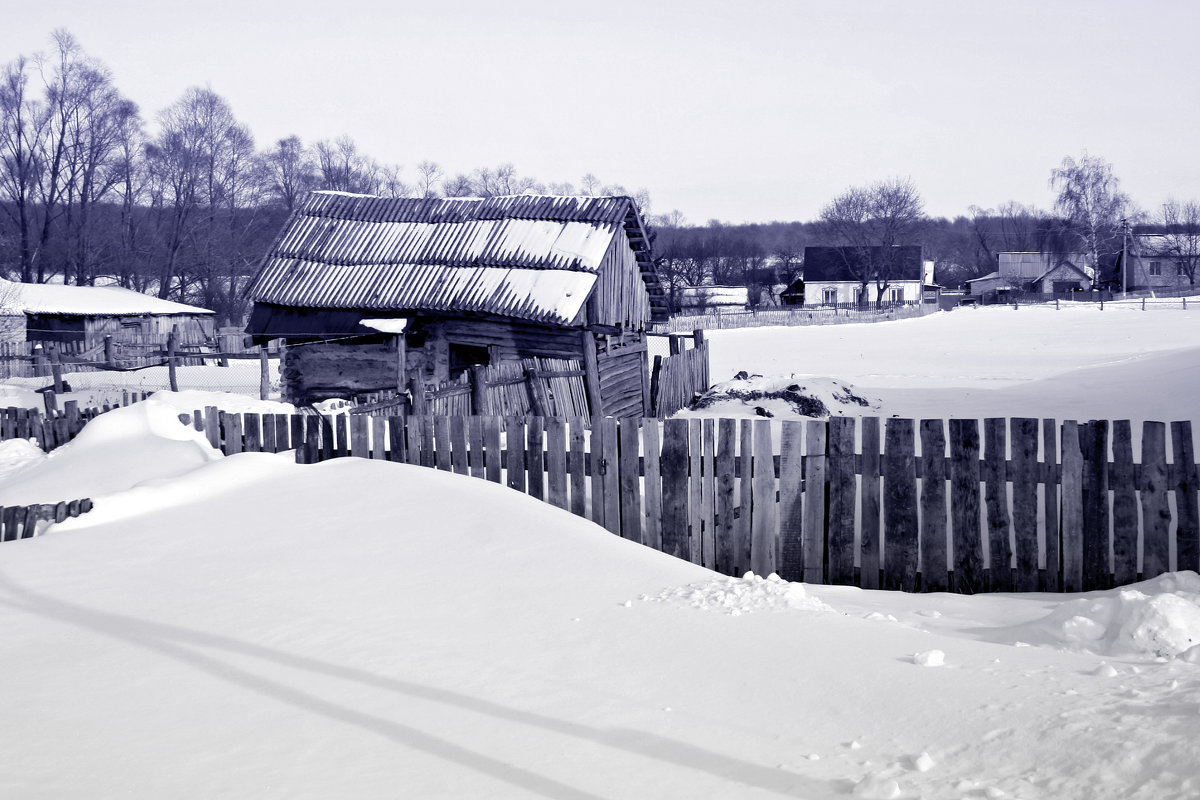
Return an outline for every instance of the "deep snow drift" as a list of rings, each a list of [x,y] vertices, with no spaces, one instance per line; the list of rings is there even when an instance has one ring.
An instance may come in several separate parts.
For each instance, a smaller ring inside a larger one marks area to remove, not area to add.
[[[34,539],[0,544],[0,675],[0,797],[441,797],[1160,798],[1200,795],[1200,671],[1186,643],[1200,637],[1200,577],[1184,572],[1114,592],[1061,596],[908,595],[724,577],[627,542],[560,510],[484,481],[406,465],[351,459],[299,467],[282,454],[198,455],[190,466],[164,458],[162,475],[141,467],[138,457],[181,446],[203,450],[167,405],[152,401],[105,415],[74,443],[74,456],[47,458],[40,468],[74,481],[73,461],[105,466],[111,493],[96,496],[96,510]]]

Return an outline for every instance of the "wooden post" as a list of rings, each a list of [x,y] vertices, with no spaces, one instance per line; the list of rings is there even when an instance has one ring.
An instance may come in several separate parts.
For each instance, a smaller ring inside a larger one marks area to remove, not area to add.
[[[64,392],[62,373],[61,355],[60,350],[57,344],[51,344],[50,349],[51,365],[53,384],[53,390],[56,394],[60,394]]]
[[[639,419],[631,417],[620,420],[618,436],[619,453],[618,458],[619,470],[620,514],[620,532],[622,537],[644,544],[642,529],[642,513],[640,467],[640,434]]]
[[[487,367],[480,365],[470,367],[471,398],[472,414],[480,416],[491,414],[488,402]],[[403,345],[400,346],[403,352]]]
[[[1108,464],[1108,420],[1093,420],[1081,429],[1081,445],[1083,460],[1083,535],[1082,543],[1083,561],[1082,591],[1110,588],[1108,504],[1107,478]]]
[[[809,583],[824,584],[826,499],[827,469],[827,442],[828,422],[810,419],[806,424],[806,474],[804,484],[803,513],[803,580]]]
[[[661,376],[663,360],[662,356],[655,355],[650,380],[649,416],[658,416],[658,400],[661,384]]]
[[[167,361],[169,380],[169,384],[171,392],[179,392],[178,385],[176,367],[176,352],[178,345],[179,330],[178,325],[174,325],[168,335],[167,344]]]
[[[716,485],[715,494],[716,533],[716,569],[723,574],[734,575],[737,564],[735,552],[736,531],[734,518],[735,502],[734,498],[737,433],[737,420],[723,418],[718,421],[718,443],[715,458]]]
[[[111,335],[107,334],[104,337],[104,356],[105,364],[110,367],[115,367],[115,359],[114,354],[113,339]]]
[[[988,418],[984,420],[985,430],[985,457],[986,477],[985,501],[989,551],[988,563],[989,591],[1012,591],[1012,555],[1009,534],[1009,515],[1007,505],[1007,475],[1006,471],[1007,449],[1006,420],[1002,418]]]
[[[260,400],[269,400],[270,386],[269,357],[267,348],[265,345],[260,347],[259,355],[260,367]]]
[[[829,583],[837,585],[854,585],[854,550],[856,515],[856,497],[857,485],[855,464],[855,417],[831,417],[828,423],[828,456],[827,471],[829,488],[828,509],[828,537]]]
[[[396,336],[397,362],[397,378],[396,385],[398,394],[403,395],[408,387],[407,372],[407,346],[405,334],[401,333]],[[406,413],[408,410],[407,404],[403,408]],[[484,413],[476,410],[475,413]]]
[[[662,485],[662,551],[686,561],[689,557],[689,545],[687,533],[688,467],[688,421],[681,419],[668,419],[663,422],[663,441],[660,462]]]
[[[581,346],[582,350],[590,418],[593,422],[603,416],[603,407],[597,355],[597,347],[594,334],[590,331],[581,331]]]
[[[1063,589],[1068,592],[1078,592],[1082,590],[1083,576],[1083,496],[1084,468],[1082,452],[1080,448],[1080,433],[1078,423],[1072,419],[1062,422],[1061,457],[1062,466],[1061,489],[1061,510]]]
[[[1178,518],[1176,535],[1177,549],[1177,570],[1200,570],[1200,509],[1198,505],[1196,472],[1191,421],[1173,421],[1171,425],[1172,448],[1174,459],[1175,484]]]
[[[1132,432],[1130,420],[1118,420],[1113,423],[1113,451],[1114,458],[1109,483],[1112,491],[1113,567],[1115,586],[1127,585],[1137,580],[1137,560],[1138,514],[1132,445]]]
[[[1033,418],[1015,418],[1010,421],[1010,435],[1012,454],[1012,519],[1016,556],[1016,592],[1038,591],[1038,528],[1037,505],[1038,467],[1038,420]]]
[[[560,508],[567,509],[569,504],[566,456],[567,450],[567,442],[566,421],[558,416],[545,420],[547,478],[546,482],[547,496],[550,503]]]
[[[643,535],[643,543],[656,550],[662,550],[662,488],[660,467],[661,435],[659,422],[655,419],[647,419],[643,427],[643,439],[645,471],[644,513],[645,519],[645,531]]]
[[[778,524],[777,519],[776,489],[771,422],[765,419],[753,421],[754,452],[752,466],[752,494],[753,511],[751,533],[751,568],[757,575],[766,576],[776,572]]]

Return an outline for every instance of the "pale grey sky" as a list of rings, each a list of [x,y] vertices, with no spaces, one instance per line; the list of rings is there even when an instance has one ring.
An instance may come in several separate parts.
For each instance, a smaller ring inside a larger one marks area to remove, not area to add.
[[[294,132],[307,142],[349,134],[377,160],[402,164],[410,181],[420,160],[437,160],[448,173],[507,162],[544,181],[578,181],[584,173],[651,193],[656,214],[678,208],[690,222],[812,219],[824,203],[848,186],[894,176],[912,177],[932,214],[950,216],[1012,200],[1049,207],[1048,174],[1064,155],[1088,151],[1111,161],[1126,190],[1148,211],[1168,198],[1200,198],[1200,4],[1193,0],[1056,2],[1052,0],[859,2],[655,0],[592,2],[509,0],[425,2],[207,0],[183,3],[116,0],[3,0],[0,62],[47,47],[51,30],[63,26],[112,70],[118,87],[139,105],[148,122],[192,85],[207,85],[226,98],[262,146]]]

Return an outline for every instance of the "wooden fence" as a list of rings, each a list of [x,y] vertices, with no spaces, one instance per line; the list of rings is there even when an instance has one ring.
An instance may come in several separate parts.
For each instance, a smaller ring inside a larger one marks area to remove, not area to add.
[[[181,416],[225,453],[295,450],[296,460],[306,464],[343,456],[383,459],[437,468],[498,482],[593,520],[616,534],[727,574],[779,572],[786,579],[913,591],[1078,591],[1122,585],[1174,569],[1200,570],[1200,486],[1190,422],[1144,422],[1140,432],[1140,460],[1135,458],[1130,421],[1081,423],[1027,418],[948,421],[836,417],[826,421],[602,419],[589,426],[580,418],[415,417],[230,414],[209,408]]]
[[[681,409],[689,407],[695,397],[708,390],[710,377],[709,362],[709,351],[703,330],[696,329],[689,334],[648,334],[652,337],[667,337],[669,352],[668,356],[654,355],[650,379],[650,415],[656,417],[667,417]],[[686,347],[690,340],[692,348]]]
[[[745,328],[749,327],[823,325],[894,320],[920,316],[938,310],[937,304],[930,302],[886,305],[880,308],[870,307],[864,308],[854,304],[812,305],[757,309],[745,311],[672,316],[665,326],[668,332],[689,332],[696,329],[711,330]]]
[[[0,506],[0,542],[29,538],[36,535],[39,522],[61,522],[68,518],[73,518],[89,512],[94,507],[90,498],[68,502],[61,502],[54,504],[38,504],[27,506]]]

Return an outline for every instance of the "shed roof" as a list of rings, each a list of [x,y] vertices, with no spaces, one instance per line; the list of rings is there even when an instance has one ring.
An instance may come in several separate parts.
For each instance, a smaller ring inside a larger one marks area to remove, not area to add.
[[[803,279],[806,283],[816,281],[859,281],[854,272],[863,272],[862,266],[869,257],[876,264],[882,263],[887,255],[892,256],[892,268],[889,278],[894,281],[902,280],[923,281],[923,261],[922,248],[918,245],[903,245],[890,248],[872,247],[866,248],[817,246],[805,247],[803,270]]]
[[[647,236],[633,201],[626,197],[509,196],[488,198],[393,199],[333,192],[311,192],[289,218],[251,285],[250,297],[257,302],[283,306],[331,309],[365,309],[394,312],[424,310],[480,312],[564,325],[575,320],[595,285],[598,269],[615,236],[624,235],[637,257],[656,317],[667,314],[666,300],[649,254]]]
[[[116,286],[76,286],[57,284],[33,284],[14,282],[0,279],[0,308],[11,313],[28,313],[74,316],[210,315],[213,311],[198,307],[165,300]]]

